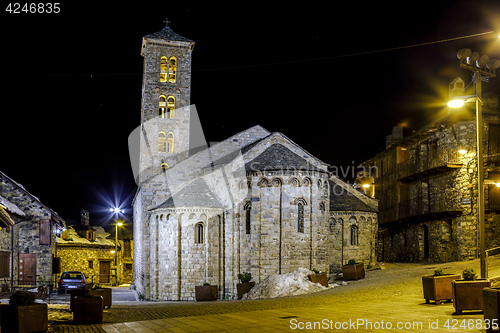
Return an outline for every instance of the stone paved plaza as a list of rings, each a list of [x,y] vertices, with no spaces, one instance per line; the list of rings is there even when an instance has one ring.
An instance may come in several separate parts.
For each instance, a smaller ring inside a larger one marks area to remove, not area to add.
[[[275,299],[251,301],[220,301],[204,303],[188,302],[115,302],[110,310],[105,310],[103,325],[73,325],[62,316],[52,324],[50,330],[56,332],[200,332],[208,331],[217,332],[269,332],[306,330],[347,332],[354,331],[379,332],[409,331],[420,332],[464,331],[460,325],[469,325],[475,328],[464,330],[470,332],[485,332],[475,326],[484,318],[481,313],[467,313],[455,316],[452,303],[445,303],[440,305],[426,304],[422,296],[421,276],[432,274],[435,268],[442,267],[446,273],[460,273],[465,267],[472,267],[479,272],[479,260],[463,262],[455,262],[440,264],[386,264],[382,270],[368,271],[365,279],[351,282],[346,286],[339,287],[315,294]],[[491,260],[490,277],[500,276],[500,262]],[[50,316],[56,316],[66,305],[53,304]],[[446,322],[451,327],[445,328]]]

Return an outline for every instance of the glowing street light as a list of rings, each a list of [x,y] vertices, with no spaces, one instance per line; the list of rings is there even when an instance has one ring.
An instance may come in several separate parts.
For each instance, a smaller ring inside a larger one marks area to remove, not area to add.
[[[110,208],[110,212],[117,214],[122,213],[122,215],[125,211],[124,210],[117,207],[113,207],[115,208]]]
[[[491,59],[486,55],[481,56],[476,52],[472,52],[469,48],[465,48],[458,51],[457,57],[460,61],[460,67],[470,70],[474,73],[475,81],[476,94],[472,96],[466,96],[458,97],[448,103],[448,106],[455,108],[461,107],[466,103],[475,102],[476,110],[476,146],[477,152],[478,178],[477,187],[478,185],[478,218],[480,246],[479,245],[481,278],[487,278],[485,235],[484,187],[484,164],[483,157],[482,130],[483,126],[482,117],[482,108],[481,75],[492,77],[496,77],[496,69],[500,67],[500,60]]]

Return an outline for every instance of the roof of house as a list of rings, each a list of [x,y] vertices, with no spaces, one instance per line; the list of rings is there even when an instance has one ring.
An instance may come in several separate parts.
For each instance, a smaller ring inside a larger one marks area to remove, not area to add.
[[[377,212],[377,201],[374,199],[368,197],[354,189],[351,189],[341,185],[329,179],[330,199],[330,211],[354,211]]]
[[[183,42],[194,43],[194,41],[179,35],[172,30],[169,26],[165,26],[161,31],[155,33],[149,34],[144,36],[144,38],[153,39],[160,39],[170,41],[178,41]]]
[[[222,208],[222,205],[202,178],[198,178],[193,181],[158,206],[152,209],[164,208],[187,207],[199,207]]]

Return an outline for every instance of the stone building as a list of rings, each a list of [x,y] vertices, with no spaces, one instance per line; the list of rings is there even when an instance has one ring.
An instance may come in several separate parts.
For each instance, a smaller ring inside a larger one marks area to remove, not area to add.
[[[416,262],[425,261],[442,262],[469,259],[478,257],[477,171],[475,109],[465,107],[461,109],[450,109],[447,115],[406,137],[403,137],[403,129],[397,126],[387,138],[386,150],[365,161],[362,165],[366,171],[358,179],[358,184],[366,184],[366,193],[379,200],[379,230],[377,255],[379,261],[409,261]],[[483,145],[485,169],[485,179],[500,180],[500,113],[497,97],[485,94],[483,100]],[[486,234],[486,249],[500,246],[500,239],[494,235],[500,229],[500,188],[493,185],[485,185]],[[458,77],[450,86],[450,96],[462,96],[471,94],[464,91],[464,81]]]
[[[33,287],[43,284],[55,282],[56,275],[59,271],[59,261],[56,256],[56,238],[65,227],[65,221],[51,209],[43,204],[40,200],[25,189],[22,185],[0,172],[0,220],[3,224],[0,230],[0,279],[3,289],[11,289],[15,287]]]
[[[119,231],[118,246],[115,246],[115,237],[101,226],[90,226],[89,211],[83,210],[81,213],[81,222],[70,225],[71,221],[67,219],[67,228],[57,240],[57,256],[61,258],[61,271],[68,271],[72,270],[84,272],[89,282],[101,285],[111,285],[128,283],[132,282],[132,270],[133,257],[132,250],[133,242],[129,237],[123,238]]]
[[[312,155],[281,133],[271,133],[260,126],[254,126],[206,149],[196,152],[191,151],[193,108],[189,106],[191,55],[194,43],[176,34],[167,26],[161,32],[145,36],[143,40],[144,70],[140,154],[139,188],[134,199],[134,280],[137,290],[148,299],[169,300],[193,300],[195,286],[207,283],[219,286],[219,297],[234,297],[238,273],[250,272],[257,283],[270,274],[291,272],[301,267],[329,272],[336,270],[350,258],[372,264],[375,260],[375,251],[377,220],[377,202],[336,178],[328,170],[328,165]]]

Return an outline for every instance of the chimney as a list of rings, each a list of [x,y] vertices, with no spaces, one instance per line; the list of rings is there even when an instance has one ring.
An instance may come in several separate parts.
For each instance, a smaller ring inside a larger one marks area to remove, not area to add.
[[[81,213],[81,224],[85,226],[89,226],[89,212],[85,210],[82,210]]]
[[[400,141],[403,137],[403,127],[399,126],[394,126],[390,135],[386,136],[386,149],[388,149],[396,143]]]

